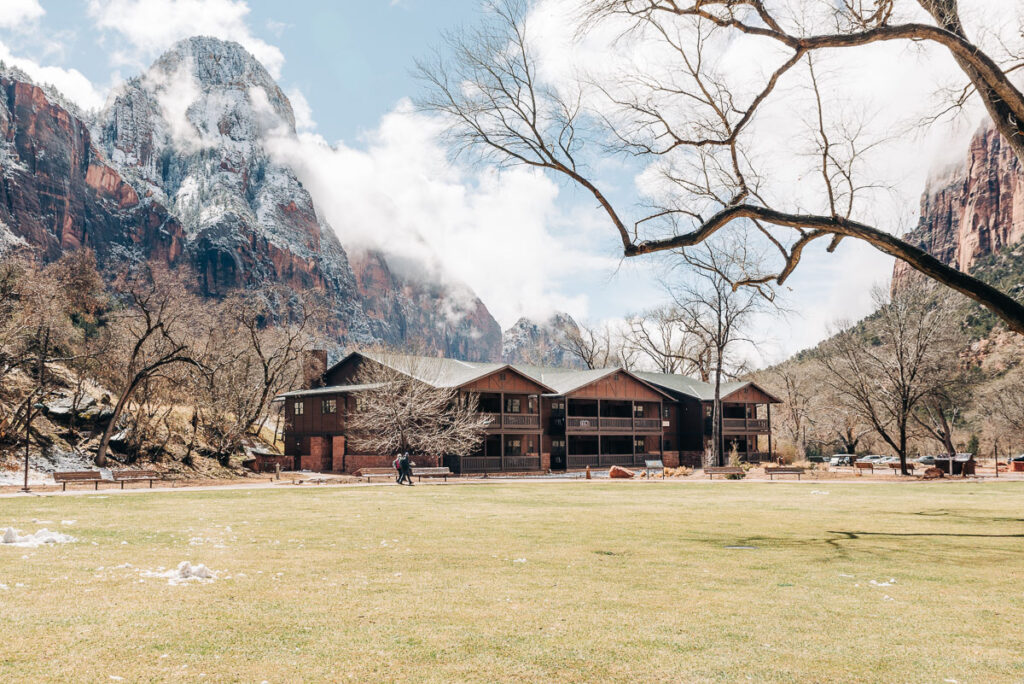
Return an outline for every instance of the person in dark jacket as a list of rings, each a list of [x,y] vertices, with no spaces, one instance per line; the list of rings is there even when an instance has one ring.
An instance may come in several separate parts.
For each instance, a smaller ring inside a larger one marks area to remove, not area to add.
[[[405,452],[402,456],[400,462],[400,473],[399,484],[403,478],[408,486],[413,486],[412,475],[412,464],[410,460],[408,452]]]

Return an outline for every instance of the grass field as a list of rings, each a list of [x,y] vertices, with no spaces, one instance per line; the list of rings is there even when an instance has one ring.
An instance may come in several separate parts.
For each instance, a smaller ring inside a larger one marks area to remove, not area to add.
[[[577,482],[413,487],[334,487],[248,491],[169,492],[0,499],[0,527],[59,529],[77,536],[78,543],[0,550],[0,681],[148,681],[174,679],[217,681],[749,681],[1024,681],[1024,488],[1019,484],[952,484],[624,483]],[[185,560],[205,564],[220,574],[214,582],[177,585],[141,574]]]

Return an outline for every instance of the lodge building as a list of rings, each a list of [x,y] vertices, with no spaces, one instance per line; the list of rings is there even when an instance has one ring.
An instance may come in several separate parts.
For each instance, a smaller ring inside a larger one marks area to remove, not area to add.
[[[616,466],[643,466],[646,459],[659,458],[669,467],[681,465],[698,466],[711,441],[714,386],[680,375],[629,371],[619,368],[576,370],[375,353],[353,352],[327,369],[325,355],[305,379],[306,388],[281,394],[276,399],[284,402],[284,453],[297,469],[354,473],[361,468],[389,465],[391,456],[358,453],[346,432],[346,415],[355,410],[358,394],[373,389],[357,380],[365,364],[380,364],[431,385],[477,395],[479,411],[490,417],[485,438],[476,453],[420,456],[433,459],[457,473],[540,472]],[[726,452],[735,447],[742,459],[753,462],[768,460],[772,451],[771,405],[781,401],[752,382],[727,382],[719,388],[723,403],[722,430]]]

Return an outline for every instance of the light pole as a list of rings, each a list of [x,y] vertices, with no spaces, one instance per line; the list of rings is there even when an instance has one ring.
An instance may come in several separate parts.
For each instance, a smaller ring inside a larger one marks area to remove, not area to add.
[[[24,486],[20,491],[26,493],[30,493],[29,480],[29,452],[30,446],[31,424],[33,416],[32,410],[36,409],[40,410],[46,408],[40,403],[29,403],[27,408],[26,423],[25,448],[24,481]]]

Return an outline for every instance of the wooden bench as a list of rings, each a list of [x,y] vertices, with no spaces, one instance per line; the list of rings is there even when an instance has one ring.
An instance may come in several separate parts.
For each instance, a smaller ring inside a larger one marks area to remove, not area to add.
[[[885,465],[893,469],[894,474],[899,474],[900,470],[900,462],[892,462]],[[912,474],[915,469],[915,464],[911,462],[907,462],[906,467],[908,472]]]
[[[765,473],[769,475],[770,480],[773,480],[774,475],[795,474],[799,480],[806,470],[802,467],[788,466],[782,466],[778,467],[765,467]]]
[[[662,478],[663,480],[665,476],[664,464],[660,459],[650,460],[645,460],[646,479],[650,479],[651,475],[651,470],[660,470]]]
[[[452,474],[448,467],[412,467],[412,475],[419,477],[421,482],[423,477],[443,477],[445,482],[447,481],[447,477]]]
[[[112,471],[113,481],[120,482],[121,489],[124,489],[125,482],[142,481],[148,480],[150,489],[153,487],[153,481],[161,478],[160,474],[156,471],[148,470],[119,470]]]
[[[704,468],[705,474],[712,479],[714,475],[745,475],[745,471],[741,467],[735,466],[727,466],[723,467],[708,467]]]
[[[54,482],[62,484],[62,491],[66,491],[66,485],[69,483],[94,483],[94,488],[98,490],[98,483],[105,481],[100,471],[66,471],[62,472],[53,472]]]
[[[857,461],[853,463],[858,475],[860,470],[868,470],[873,473],[875,464],[871,462],[861,462]]]
[[[386,468],[363,468],[358,471],[359,476],[367,479],[367,481],[374,477],[386,477],[397,478],[397,469],[390,467]]]

